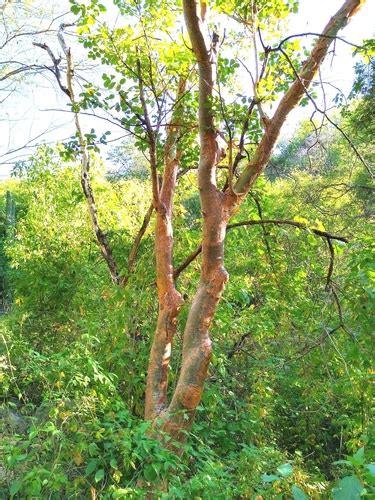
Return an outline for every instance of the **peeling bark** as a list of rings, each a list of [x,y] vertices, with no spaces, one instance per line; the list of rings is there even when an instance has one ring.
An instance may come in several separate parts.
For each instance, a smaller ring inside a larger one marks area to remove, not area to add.
[[[180,128],[173,125],[178,121],[182,108],[181,98],[185,90],[186,82],[182,77],[178,87],[176,99],[177,104],[171,119],[171,125],[168,127],[164,158],[164,174],[156,208],[155,250],[156,258],[156,280],[158,292],[159,310],[157,325],[150,353],[147,381],[145,411],[145,419],[152,419],[158,416],[164,409],[167,403],[168,371],[173,340],[176,330],[177,317],[183,302],[182,295],[176,290],[173,272],[173,232],[172,221],[173,201],[179,165],[179,154],[177,145],[180,133]]]
[[[200,29],[200,22],[197,2],[189,0],[184,0],[184,14],[191,42],[198,61],[199,75],[199,113],[200,157],[198,171],[198,181],[203,218],[202,263],[200,282],[189,312],[183,339],[182,364],[180,376],[169,407],[160,415],[163,421],[162,429],[178,442],[184,440],[184,431],[189,430],[193,420],[196,408],[199,404],[211,356],[211,343],[209,329],[228,276],[223,264],[224,254],[224,241],[229,212],[225,201],[227,196],[219,191],[216,184],[216,166],[218,158],[217,134],[214,125],[214,118],[210,103],[213,93],[216,58],[217,35],[213,34],[211,43],[207,44]]]
[[[224,266],[224,242],[229,218],[266,166],[279,136],[280,131],[289,113],[300,101],[326,55],[333,39],[328,37],[334,37],[361,5],[363,0],[347,0],[335,15],[330,20],[302,68],[300,75],[291,86],[281,101],[273,117],[268,121],[264,135],[252,159],[248,164],[232,190],[229,185],[225,193],[220,192],[216,185],[216,167],[218,151],[214,123],[214,116],[210,106],[213,94],[217,37],[214,33],[210,45],[206,42],[200,26],[204,20],[199,17],[199,6],[197,0],[183,0],[184,16],[193,50],[196,56],[199,72],[199,111],[200,157],[198,172],[198,182],[203,218],[202,260],[200,281],[189,312],[183,339],[182,365],[178,382],[169,406],[165,410],[166,393],[162,391],[162,398],[154,403],[154,408],[146,411],[148,418],[159,416],[162,420],[161,429],[177,441],[182,442],[193,421],[196,409],[200,401],[211,356],[211,342],[209,329],[228,276]],[[165,319],[160,309],[158,327],[162,327],[160,335],[164,340],[164,344],[160,343],[158,353],[152,352],[152,369],[160,376],[159,380],[163,380],[163,366],[168,364],[170,348],[166,331],[160,323]],[[173,281],[173,271],[168,266],[167,272]],[[158,357],[159,361],[158,369],[153,366]],[[158,282],[166,278],[158,274]],[[152,389],[148,386],[148,394]]]

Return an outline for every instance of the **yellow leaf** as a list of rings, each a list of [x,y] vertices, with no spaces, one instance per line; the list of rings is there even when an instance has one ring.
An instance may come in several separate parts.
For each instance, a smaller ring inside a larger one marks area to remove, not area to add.
[[[296,222],[300,222],[299,223],[305,224],[307,225],[309,221],[306,218],[302,217],[296,216],[292,219]]]
[[[112,477],[113,476],[114,481],[118,483],[120,480],[122,476],[122,473],[118,470],[117,470],[113,473]]]
[[[82,464],[84,460],[80,452],[73,452],[73,459],[77,466]]]
[[[264,408],[260,408],[259,411],[259,416],[263,418],[267,415],[267,410]]]
[[[316,219],[315,220],[315,228],[322,231],[325,231],[325,228],[323,224],[320,220]]]

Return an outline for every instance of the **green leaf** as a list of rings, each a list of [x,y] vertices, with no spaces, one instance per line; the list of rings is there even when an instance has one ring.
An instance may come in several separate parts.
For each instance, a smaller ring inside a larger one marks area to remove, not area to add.
[[[291,490],[293,497],[294,500],[304,500],[308,499],[308,497],[304,492],[302,489],[295,485],[293,485],[291,489]]]
[[[349,461],[354,465],[361,465],[363,464],[365,460],[364,453],[364,447],[361,447],[351,458],[350,456]]]
[[[262,474],[261,477],[262,481],[266,483],[270,483],[275,481],[279,479],[280,479],[280,477],[276,475],[272,474]]]
[[[355,500],[360,499],[363,488],[360,482],[356,476],[346,476],[340,480],[332,491],[332,496],[333,500]]]
[[[145,479],[150,482],[154,481],[157,477],[157,474],[155,470],[152,466],[151,464],[147,464],[144,469],[144,473],[143,474]]]
[[[339,460],[332,463],[335,465],[339,465],[339,464],[352,466],[353,465],[350,461],[346,460]]]
[[[88,449],[89,454],[91,457],[96,455],[98,451],[98,445],[97,447],[96,443],[93,442],[89,444]]]
[[[12,497],[17,494],[17,493],[20,489],[22,485],[21,481],[19,480],[17,480],[13,482],[10,488],[10,493],[11,497]]]
[[[99,469],[96,473],[94,478],[96,483],[100,481],[104,478],[105,473],[104,469]]]
[[[85,475],[87,476],[89,475],[96,469],[98,461],[97,459],[92,459],[88,464],[85,471]]]
[[[375,464],[371,463],[370,464],[366,464],[365,466],[368,470],[370,473],[371,474],[375,476]]]
[[[277,469],[277,470],[282,477],[286,478],[290,476],[293,472],[293,468],[291,464],[287,463],[280,465]]]

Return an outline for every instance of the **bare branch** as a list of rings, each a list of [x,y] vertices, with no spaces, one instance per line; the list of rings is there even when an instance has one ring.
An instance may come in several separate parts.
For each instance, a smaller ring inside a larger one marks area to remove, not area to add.
[[[52,51],[48,45],[44,43],[33,42],[33,45],[42,49],[46,51],[51,59],[53,63],[53,68],[46,68],[52,71],[56,78],[56,80],[61,90],[71,99],[71,96],[69,91],[67,87],[63,85],[62,80],[61,73],[59,67],[59,66],[61,62],[61,58],[56,58]]]
[[[139,57],[138,57],[136,62],[137,66],[137,72],[139,91],[139,95],[143,112],[143,117],[149,144],[150,163],[151,171],[152,184],[153,196],[153,202],[156,209],[159,202],[159,183],[157,169],[157,153],[155,133],[154,132],[149,115],[147,103],[146,102],[144,86],[141,63]]]
[[[306,33],[303,33],[291,35],[285,38],[281,41],[280,42],[277,47],[272,48],[268,49],[272,52],[274,52],[280,50],[285,43],[292,39],[296,38],[300,38],[308,36],[315,36],[321,38],[325,38],[333,40],[338,40],[342,42],[358,49],[364,49],[364,47],[358,45],[350,42],[344,38],[336,35],[331,35],[323,33],[308,32],[304,32]]]
[[[269,224],[278,225],[276,226],[287,225],[308,231],[310,231],[316,235],[327,239],[328,240],[337,240],[346,243],[350,242],[347,238],[339,235],[335,235],[315,228],[311,228],[306,224],[291,220],[261,219],[263,220],[250,220],[229,224],[227,227],[227,231],[240,227]],[[200,245],[175,269],[174,274],[176,279],[189,265],[192,262],[198,257],[202,250],[202,246]]]
[[[135,264],[137,256],[141,241],[146,231],[150,221],[154,209],[154,205],[152,202],[145,215],[141,226],[134,240],[129,254],[127,267],[128,273],[122,280],[122,285],[125,287],[128,282],[130,276],[134,269]]]
[[[63,85],[62,78],[59,66],[61,62],[61,58],[57,58],[47,44],[34,42],[34,45],[46,51],[53,62],[53,67],[52,71],[56,79],[61,90],[68,96],[71,103],[74,116],[75,125],[80,147],[81,157],[81,183],[83,191],[87,201],[91,220],[94,232],[103,257],[108,267],[113,282],[118,285],[121,284],[121,278],[110,246],[106,235],[101,228],[99,221],[95,198],[91,185],[90,176],[90,157],[85,137],[80,125],[79,116],[76,107],[76,103],[74,91],[74,64],[71,50],[66,47],[62,32],[67,25],[61,24],[59,32],[59,40],[67,60],[67,86]]]
[[[257,148],[252,159],[245,168],[236,184],[235,190],[241,198],[246,194],[267,165],[278,139],[280,131],[288,116],[292,109],[298,105],[306,90],[310,85],[319,67],[327,55],[329,47],[339,31],[347,24],[353,15],[359,10],[363,3],[361,0],[346,0],[342,6],[330,20],[319,37],[309,56],[303,65],[300,74],[296,75],[296,78],[280,102],[273,117],[270,120],[264,135]]]
[[[369,174],[372,179],[374,175],[370,167],[365,160],[346,132],[335,122],[330,118],[325,110],[321,110],[316,103],[314,99],[309,92],[308,89],[298,74],[290,58],[286,52],[282,49],[280,49],[281,52],[287,60],[293,71],[297,79],[300,83],[303,88],[305,94],[314,107],[316,111],[323,115],[331,125],[339,131],[348,143],[358,158],[364,166]]]

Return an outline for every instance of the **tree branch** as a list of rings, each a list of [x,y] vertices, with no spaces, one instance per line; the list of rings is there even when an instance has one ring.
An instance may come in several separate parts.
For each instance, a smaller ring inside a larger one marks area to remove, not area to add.
[[[62,32],[66,25],[60,25],[59,40],[67,61],[67,86],[63,86],[59,65],[62,58],[56,58],[53,52],[48,45],[34,42],[34,45],[46,51],[53,62],[54,67],[53,72],[60,88],[69,98],[74,116],[75,125],[80,147],[81,157],[81,183],[82,189],[88,204],[89,212],[94,232],[102,255],[107,265],[113,282],[118,285],[121,283],[120,275],[110,246],[106,235],[101,228],[99,222],[97,209],[94,194],[91,186],[90,175],[90,158],[85,137],[82,131],[77,110],[75,109],[76,105],[73,82],[74,76],[74,64],[71,50],[66,47],[63,37]]]
[[[146,231],[148,226],[151,219],[152,214],[154,210],[154,206],[153,202],[152,202],[145,215],[141,226],[134,240],[129,254],[127,267],[127,271],[128,271],[127,275],[122,278],[122,286],[126,286],[128,282],[130,276],[133,272],[137,256],[141,241]]]
[[[262,220],[250,220],[229,224],[227,227],[227,231],[240,227],[270,224],[279,226],[282,225],[287,225],[308,231],[310,231],[316,235],[327,239],[328,241],[333,240],[341,241],[347,244],[349,240],[345,237],[338,235],[331,234],[331,233],[314,228],[310,228],[307,224],[291,220],[264,219]],[[175,269],[174,274],[176,280],[180,274],[198,257],[202,250],[202,245],[200,245]]]
[[[145,92],[143,79],[141,63],[138,55],[136,63],[137,67],[137,74],[139,90],[139,95],[141,104],[143,111],[143,117],[149,144],[150,164],[151,170],[152,186],[154,207],[157,208],[159,203],[159,182],[157,170],[157,153],[155,133],[154,132],[149,115],[148,108],[145,96]]]
[[[46,51],[51,59],[53,63],[53,69],[49,68],[55,76],[57,82],[61,90],[71,99],[70,91],[69,91],[67,87],[62,84],[61,74],[59,66],[61,62],[61,58],[56,58],[52,51],[48,45],[44,43],[33,42],[33,45],[42,49]]]
[[[278,139],[281,128],[292,109],[296,107],[310,85],[320,65],[326,57],[329,48],[332,42],[336,37],[338,32],[346,25],[354,14],[359,10],[363,3],[362,0],[346,0],[342,6],[330,20],[319,37],[310,55],[303,65],[300,73],[280,102],[273,117],[270,120],[262,139],[259,144],[252,159],[245,168],[237,182],[235,188],[236,193],[241,197],[246,194],[267,165]]]
[[[308,89],[303,82],[299,76],[290,58],[284,50],[280,48],[280,51],[284,56],[288,62],[292,69],[297,79],[300,83],[303,88],[304,88],[304,92],[309,100],[312,104],[317,112],[323,115],[331,125],[339,131],[348,143],[369,174],[372,179],[373,177],[373,173],[371,169],[359,151],[346,132],[335,122],[330,118],[325,110],[321,110],[316,103],[314,99],[308,91]]]

